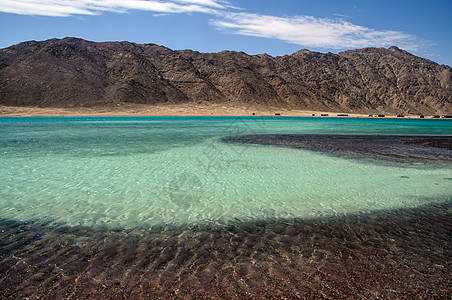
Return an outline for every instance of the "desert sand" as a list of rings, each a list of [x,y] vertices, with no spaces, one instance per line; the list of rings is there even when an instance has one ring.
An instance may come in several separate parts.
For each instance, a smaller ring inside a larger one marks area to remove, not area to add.
[[[209,104],[211,105],[187,103],[189,104],[155,105],[156,106],[134,104],[118,106],[92,107],[60,108],[21,107],[9,106],[0,106],[0,116],[23,117],[67,116],[275,116],[298,117],[371,117],[371,115],[362,113],[347,113],[324,111],[298,110],[283,108],[248,106],[232,106],[220,104]],[[406,115],[402,118],[420,118],[420,115]],[[387,118],[394,118],[398,115],[384,115]],[[382,115],[372,114],[372,117],[384,117]],[[432,116],[427,117],[432,119]]]

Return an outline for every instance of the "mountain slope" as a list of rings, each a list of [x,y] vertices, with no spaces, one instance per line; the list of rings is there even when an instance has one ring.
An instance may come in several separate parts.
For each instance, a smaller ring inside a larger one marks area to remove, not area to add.
[[[266,54],[250,56],[242,52],[201,53],[189,50],[174,51],[165,47],[152,44],[143,45],[125,42],[96,43],[74,38],[66,38],[40,42],[30,41],[0,50],[0,105],[19,106],[65,107],[119,105],[123,103],[157,104],[164,103],[226,103],[234,105],[257,105],[301,109],[352,112],[412,113],[421,114],[452,114],[452,68],[409,54],[395,47],[387,49],[368,48],[348,51],[337,54],[328,53],[324,54],[303,50],[281,57],[272,57]]]

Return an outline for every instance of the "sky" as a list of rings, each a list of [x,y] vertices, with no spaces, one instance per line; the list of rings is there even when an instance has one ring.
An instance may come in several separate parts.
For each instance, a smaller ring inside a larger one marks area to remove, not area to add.
[[[242,51],[251,55],[265,53],[274,56],[290,54],[301,49],[308,49],[312,51],[337,53],[345,50],[369,47],[389,47],[394,45],[416,55],[427,58],[441,64],[452,65],[452,0],[278,0],[53,0],[0,0],[0,49],[22,42],[32,40],[40,41],[52,38],[76,37],[94,41],[127,41],[139,43],[152,43],[166,46],[174,50],[191,49],[202,52],[219,52],[225,50]]]

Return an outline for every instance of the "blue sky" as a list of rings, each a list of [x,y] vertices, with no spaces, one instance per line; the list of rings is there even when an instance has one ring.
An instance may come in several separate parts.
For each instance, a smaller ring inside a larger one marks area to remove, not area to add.
[[[94,41],[130,41],[140,43],[156,43],[174,49],[191,49],[203,52],[218,52],[224,50],[244,51],[249,54],[267,53],[273,56],[290,54],[304,48],[314,51],[336,53],[344,50],[368,47],[387,47],[395,45],[412,53],[452,67],[452,0],[446,0],[319,0],[315,1],[295,0],[118,0],[0,0],[0,48],[26,41],[72,36]]]

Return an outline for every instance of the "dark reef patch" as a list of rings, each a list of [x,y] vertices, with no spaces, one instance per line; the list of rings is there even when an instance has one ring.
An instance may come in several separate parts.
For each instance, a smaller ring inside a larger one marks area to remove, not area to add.
[[[450,150],[452,150],[452,137],[446,137],[448,136],[444,137],[412,137],[408,140],[404,140],[403,142],[408,145],[418,146],[429,147],[442,148]]]
[[[149,231],[138,229],[116,231],[26,223],[4,220],[0,220],[0,298],[7,299],[43,298],[56,299],[141,299],[146,298],[171,299],[175,298],[202,299],[322,298],[385,299],[407,298],[448,299],[452,296],[451,262],[452,220],[452,201],[427,205],[416,209],[405,209],[317,220],[268,220],[237,224],[224,227],[195,229],[184,228]]]
[[[371,160],[379,160],[410,164],[444,165],[452,163],[452,136],[436,137],[406,136],[384,136],[362,135],[291,135],[270,134],[266,135],[254,135],[232,136],[223,138],[223,142],[232,143],[267,145],[303,149],[320,152],[343,157],[364,159]]]

